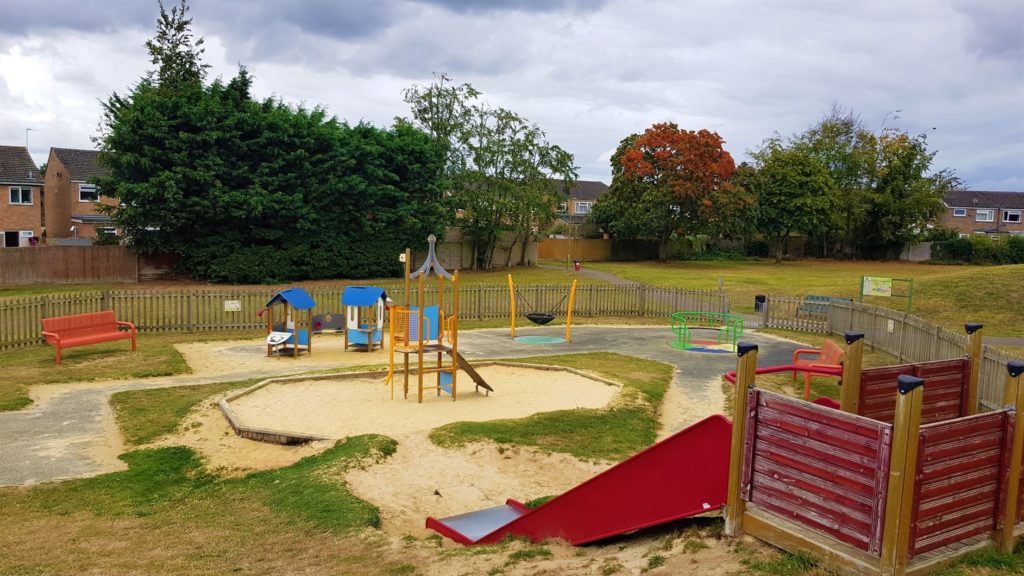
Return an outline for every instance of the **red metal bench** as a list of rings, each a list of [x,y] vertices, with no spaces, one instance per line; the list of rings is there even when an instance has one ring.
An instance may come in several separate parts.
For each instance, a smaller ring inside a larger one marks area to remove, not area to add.
[[[132,352],[136,350],[136,330],[134,324],[127,322],[117,321],[113,311],[103,311],[99,312],[43,319],[43,333],[47,343],[56,346],[56,365],[61,363],[61,349],[110,341],[130,339]]]

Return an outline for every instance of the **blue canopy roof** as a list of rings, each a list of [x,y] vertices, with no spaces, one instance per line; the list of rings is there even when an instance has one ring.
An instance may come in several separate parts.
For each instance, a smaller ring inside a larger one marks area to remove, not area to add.
[[[295,309],[302,310],[310,309],[315,307],[316,303],[308,293],[303,288],[289,288],[280,292],[267,302],[266,307],[268,308],[276,304],[286,302]]]
[[[349,286],[344,289],[341,299],[342,305],[361,306],[373,306],[379,301],[387,298],[386,292],[383,288],[371,286]]]

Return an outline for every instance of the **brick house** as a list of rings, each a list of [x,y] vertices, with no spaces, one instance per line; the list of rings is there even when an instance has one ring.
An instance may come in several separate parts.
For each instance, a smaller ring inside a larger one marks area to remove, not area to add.
[[[560,204],[556,218],[567,224],[577,225],[586,220],[597,200],[609,189],[608,185],[598,181],[577,181],[569,192],[566,200]]]
[[[100,204],[117,205],[116,199],[100,196],[95,185],[90,183],[90,179],[106,175],[106,170],[97,163],[99,151],[61,148],[51,148],[48,161],[45,182],[45,225],[48,239],[75,238],[94,238],[99,228],[115,232],[110,218],[98,212],[97,208]]]
[[[0,192],[3,196],[0,200],[0,246],[6,248],[34,246],[41,235],[41,209],[43,180],[26,147],[20,146],[0,146]]]
[[[989,234],[993,235],[1012,234],[1024,234],[1024,192],[986,191],[955,191],[947,194],[943,200],[948,210],[937,219],[937,225],[958,231],[962,237],[971,234]]]

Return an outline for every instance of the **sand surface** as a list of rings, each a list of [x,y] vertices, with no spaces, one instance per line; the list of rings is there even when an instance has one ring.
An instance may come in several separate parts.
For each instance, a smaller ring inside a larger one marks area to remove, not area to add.
[[[312,354],[301,354],[297,357],[272,355],[268,357],[264,338],[191,343],[175,345],[192,370],[193,375],[214,376],[246,370],[250,371],[287,369],[300,372],[349,366],[376,365],[386,365],[388,361],[388,351],[378,348],[372,352],[359,351],[354,347],[345,352],[343,336],[332,333],[314,337]],[[389,346],[388,337],[385,333],[385,346]]]
[[[565,409],[605,407],[621,388],[568,372],[540,370],[526,367],[484,366],[477,371],[496,390],[488,396],[474,390],[473,383],[464,373],[459,372],[457,402],[446,395],[438,396],[434,390],[425,391],[424,403],[417,403],[415,376],[410,378],[411,391],[408,398],[403,398],[401,374],[396,375],[395,399],[391,401],[389,388],[384,385],[384,376],[352,379],[295,381],[270,384],[230,403],[245,426],[305,433],[333,438],[369,433],[378,433],[393,436],[416,431],[425,432],[444,424],[459,421],[486,421],[505,418],[519,418],[542,412]]]
[[[523,501],[561,493],[614,465],[609,462],[583,462],[569,455],[484,442],[456,449],[436,447],[427,437],[430,430],[450,422],[518,418],[550,410],[604,407],[619,400],[620,388],[570,373],[538,370],[526,367],[484,366],[478,371],[496,390],[489,397],[477,393],[465,373],[458,374],[462,392],[456,402],[428,394],[423,405],[415,401],[415,387],[409,399],[401,398],[401,379],[393,401],[381,377],[294,381],[271,385],[231,403],[246,425],[305,432],[336,438],[365,433],[382,433],[398,441],[397,451],[384,461],[347,471],[343,479],[355,495],[380,507],[384,531],[391,537],[392,546],[431,574],[452,575],[489,572],[499,567],[504,575],[645,573],[651,553],[666,557],[666,565],[655,573],[729,574],[741,568],[729,542],[710,537],[704,529],[679,531],[668,526],[628,537],[628,546],[621,540],[580,548],[558,543],[549,543],[553,558],[509,565],[508,556],[518,543],[503,551],[466,555],[460,546],[444,540],[439,550],[424,526],[426,516],[442,517],[502,504],[508,497]],[[177,434],[159,440],[158,445],[189,445],[202,454],[210,468],[228,476],[285,466],[333,446],[334,440],[284,447],[242,439],[233,434],[212,397],[191,413]],[[321,337],[313,354],[295,359],[253,355],[254,340],[190,344],[178,346],[196,375],[216,375],[293,363],[298,371],[387,363],[386,352],[343,354],[341,342]],[[721,412],[723,397],[718,379],[695,385],[692,391],[676,383],[669,387],[660,414],[659,440],[709,415]],[[684,550],[695,538],[708,547],[694,551]],[[402,539],[407,535],[416,536],[415,542]]]

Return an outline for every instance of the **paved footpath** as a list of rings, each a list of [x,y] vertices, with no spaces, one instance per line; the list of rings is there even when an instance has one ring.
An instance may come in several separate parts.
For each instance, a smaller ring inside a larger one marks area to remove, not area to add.
[[[273,370],[240,371],[215,377],[183,376],[112,382],[103,384],[83,383],[80,387],[60,385],[68,390],[24,411],[0,412],[0,485],[26,485],[46,481],[90,476],[118,469],[120,465],[114,458],[122,446],[110,446],[111,428],[115,425],[108,398],[118,391],[202,384],[279,376],[285,374],[324,369],[324,364],[303,366],[301,358]],[[680,388],[682,401],[705,406],[720,400],[716,392],[721,374],[735,368],[735,354],[715,354],[679,351],[668,346],[673,337],[667,327],[579,326],[573,328],[572,344],[532,345],[512,342],[506,329],[468,331],[460,334],[460,350],[468,359],[497,359],[553,354],[610,351],[663,361],[677,366],[673,384]],[[759,365],[788,364],[796,344],[769,336],[750,333],[743,339],[760,345]],[[563,336],[564,326],[517,328],[517,335]]]

